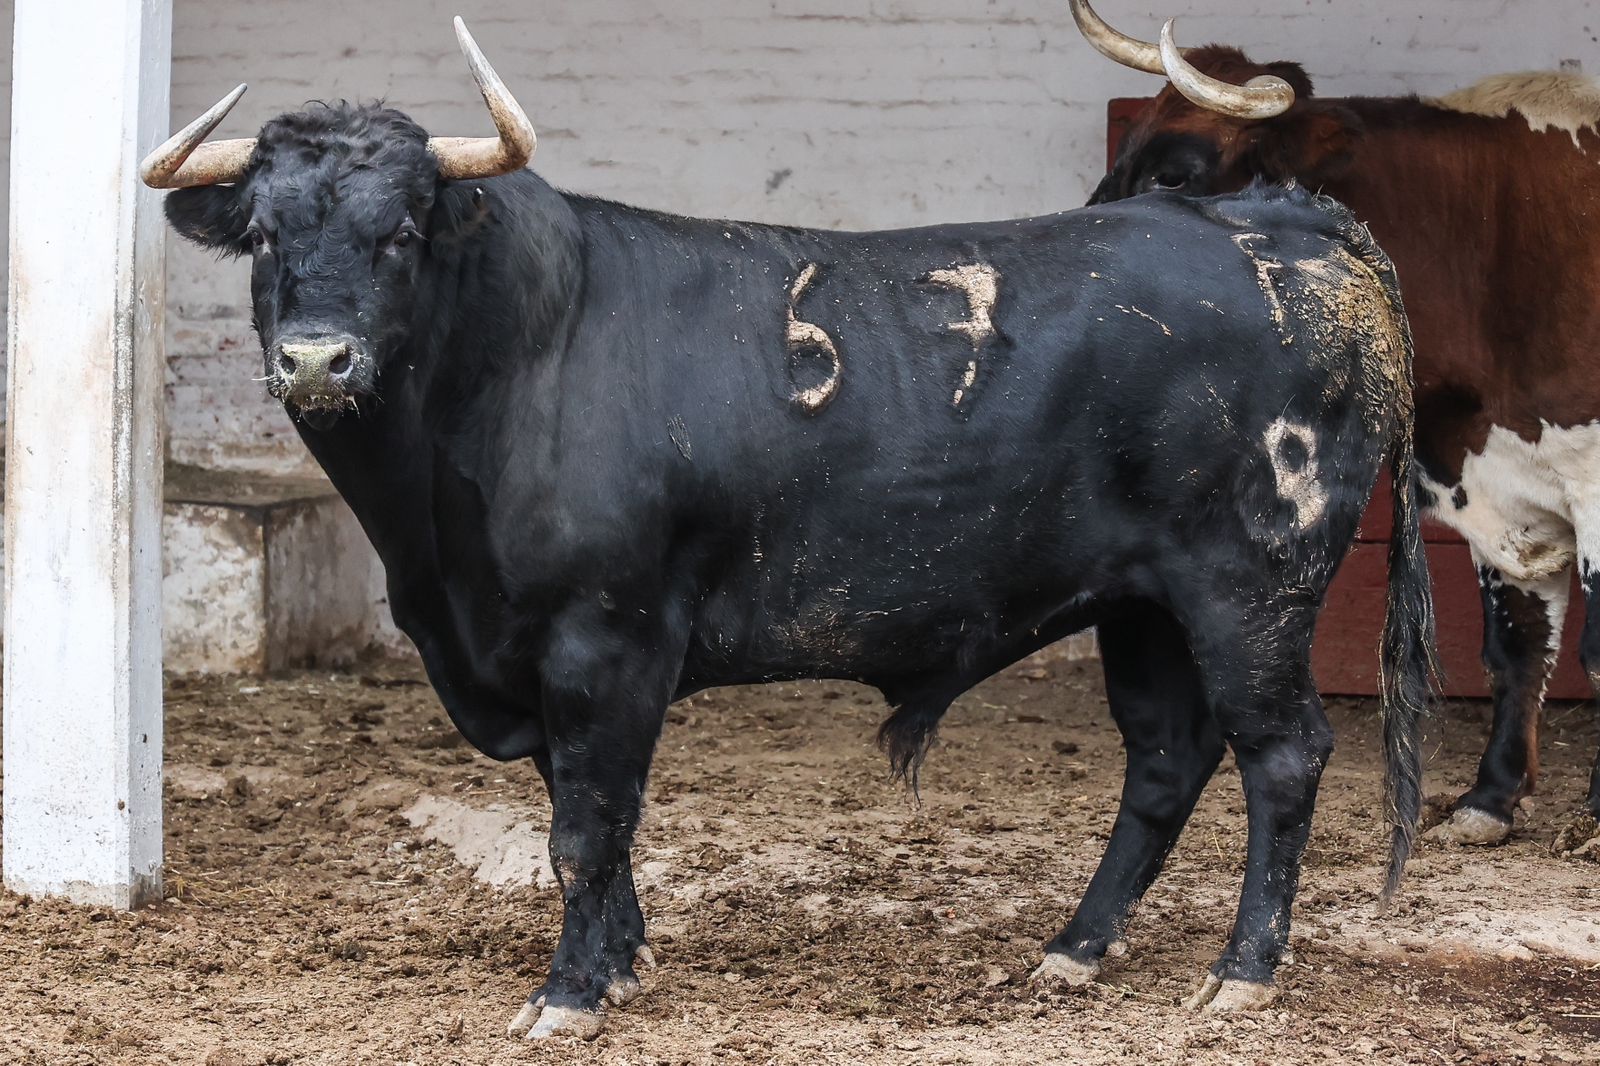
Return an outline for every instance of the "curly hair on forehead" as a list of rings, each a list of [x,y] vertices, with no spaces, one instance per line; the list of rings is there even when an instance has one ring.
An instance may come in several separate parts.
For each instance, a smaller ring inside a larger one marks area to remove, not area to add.
[[[261,126],[255,157],[270,169],[275,159],[289,158],[293,165],[302,166],[328,162],[342,169],[365,168],[399,169],[411,172],[418,180],[431,182],[438,171],[428,148],[428,133],[405,113],[376,102],[361,104],[341,100],[336,102],[310,101],[303,110],[280,115]]]

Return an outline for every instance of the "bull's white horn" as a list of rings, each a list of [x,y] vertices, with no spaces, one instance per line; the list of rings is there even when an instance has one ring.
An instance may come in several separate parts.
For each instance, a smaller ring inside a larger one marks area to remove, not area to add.
[[[536,131],[527,116],[479,49],[460,16],[453,19],[457,38],[499,133],[497,137],[478,138],[458,137],[433,137],[428,141],[429,150],[437,160],[441,177],[451,181],[490,177],[508,173],[524,167],[533,156],[536,146]]]
[[[1160,54],[1165,73],[1179,93],[1199,107],[1241,119],[1266,119],[1280,115],[1289,110],[1295,99],[1295,91],[1288,82],[1275,76],[1265,75],[1252,78],[1242,87],[1206,75],[1185,60],[1175,43],[1173,33],[1174,20],[1170,19],[1163,26],[1160,37]]]

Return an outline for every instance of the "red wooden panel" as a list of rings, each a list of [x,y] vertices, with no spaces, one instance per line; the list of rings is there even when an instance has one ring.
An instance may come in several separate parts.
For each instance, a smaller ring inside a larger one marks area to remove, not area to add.
[[[1153,98],[1113,98],[1108,103],[1107,150],[1107,171],[1114,164],[1118,147],[1122,137],[1148,104],[1152,102]]]
[[[1318,626],[1312,661],[1320,690],[1326,694],[1372,695],[1377,691],[1377,649],[1385,608],[1387,544],[1359,542],[1344,563],[1328,595]],[[1482,614],[1475,573],[1467,546],[1457,543],[1430,543],[1426,546],[1433,583],[1439,647],[1448,696],[1481,697],[1490,694],[1481,661]],[[1578,661],[1577,644],[1583,621],[1582,601],[1575,582],[1564,628],[1562,647],[1547,696],[1558,699],[1589,699],[1592,692]]]

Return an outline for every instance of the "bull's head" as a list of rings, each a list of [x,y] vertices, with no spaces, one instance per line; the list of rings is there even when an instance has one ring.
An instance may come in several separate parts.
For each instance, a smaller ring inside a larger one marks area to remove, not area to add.
[[[1104,55],[1124,65],[1169,78],[1169,84],[1122,139],[1114,166],[1089,201],[1099,204],[1162,188],[1200,196],[1236,190],[1258,177],[1280,182],[1295,179],[1314,187],[1338,176],[1351,160],[1362,127],[1359,119],[1349,110],[1334,103],[1312,99],[1312,83],[1298,63],[1255,64],[1237,49],[1221,46],[1181,49],[1175,43],[1171,19],[1164,25],[1157,45],[1122,34],[1100,19],[1086,0],[1070,0],[1076,24],[1087,40]]]
[[[436,200],[444,182],[501,175],[523,167],[535,151],[535,130],[457,17],[455,31],[500,135],[486,138],[432,138],[401,112],[375,106],[319,105],[269,121],[255,138],[205,142],[247,88],[243,84],[145,158],[140,177],[151,187],[177,190],[166,201],[167,218],[182,236],[227,255],[251,255],[254,323],[263,349],[269,391],[313,426],[326,426],[374,392],[380,372],[404,341],[419,280],[425,267]]]

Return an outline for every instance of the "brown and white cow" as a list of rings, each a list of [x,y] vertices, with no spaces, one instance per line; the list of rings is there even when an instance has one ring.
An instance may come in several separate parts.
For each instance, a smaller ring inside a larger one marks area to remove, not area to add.
[[[1514,806],[1536,783],[1539,709],[1556,652],[1574,564],[1587,602],[1580,657],[1591,680],[1600,688],[1600,83],[1573,73],[1500,74],[1441,98],[1316,98],[1303,67],[1291,62],[1255,63],[1233,47],[1177,48],[1169,20],[1157,45],[1125,36],[1102,21],[1085,0],[1070,0],[1079,29],[1100,52],[1125,65],[1168,77],[1170,82],[1122,140],[1118,158],[1090,202],[1100,203],[1160,189],[1201,196],[1239,188],[1256,179],[1301,182],[1347,203],[1370,228],[1397,266],[1416,341],[1417,451],[1429,479],[1430,515],[1462,533],[1477,565],[1486,618],[1483,655],[1494,687],[1494,727],[1473,786],[1434,835],[1458,843],[1498,843],[1508,836]],[[1600,816],[1599,763],[1586,798],[1590,814]]]

